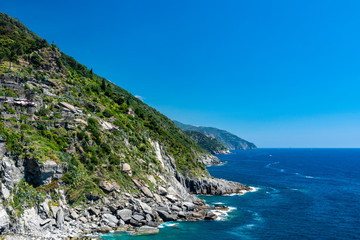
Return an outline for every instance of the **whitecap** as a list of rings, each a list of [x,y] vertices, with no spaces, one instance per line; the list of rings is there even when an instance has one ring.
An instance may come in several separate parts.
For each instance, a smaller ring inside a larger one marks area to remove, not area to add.
[[[228,213],[233,211],[237,209],[234,207],[228,207],[228,210],[223,210],[215,209],[210,211],[215,214],[216,215],[217,215],[216,221],[222,221],[226,220],[227,216],[228,218]]]
[[[174,227],[178,226],[178,223],[177,223],[168,222],[164,223],[158,226],[158,228],[170,227]]]

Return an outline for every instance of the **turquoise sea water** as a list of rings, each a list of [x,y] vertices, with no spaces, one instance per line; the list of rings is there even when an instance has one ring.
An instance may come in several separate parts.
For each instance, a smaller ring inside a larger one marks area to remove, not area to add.
[[[220,166],[213,166],[208,169],[213,176],[235,181],[259,188],[257,192],[251,192],[241,196],[221,196],[201,197],[211,204],[223,204],[234,208],[224,221],[212,221],[168,223],[164,224],[158,235],[140,236],[130,236],[125,233],[116,233],[104,235],[103,239],[159,240],[168,239],[187,240],[216,239],[220,240],[235,239],[360,239],[360,149],[259,149],[248,151],[235,151],[231,154],[217,156],[222,160],[226,160],[227,164]]]

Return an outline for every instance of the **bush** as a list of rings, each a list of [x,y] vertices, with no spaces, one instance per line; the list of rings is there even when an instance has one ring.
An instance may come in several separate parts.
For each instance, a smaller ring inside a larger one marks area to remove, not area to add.
[[[49,114],[50,110],[44,107],[41,107],[38,112],[35,112],[35,115],[40,116],[47,116]]]
[[[103,115],[107,118],[109,118],[113,116],[113,114],[110,110],[106,109],[103,111]]]
[[[27,124],[22,124],[20,127],[21,130],[31,130],[32,128],[33,127]]]
[[[41,66],[41,57],[36,53],[32,54],[32,55],[30,59],[31,63],[37,68]]]

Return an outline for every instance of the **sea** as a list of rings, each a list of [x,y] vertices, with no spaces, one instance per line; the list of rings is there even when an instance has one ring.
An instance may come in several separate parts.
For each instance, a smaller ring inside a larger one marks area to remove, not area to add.
[[[229,206],[231,211],[222,214],[218,220],[212,221],[188,222],[173,222],[162,224],[158,234],[145,236],[131,236],[126,233],[110,233],[100,236],[104,239],[155,240],[175,239],[180,240],[207,240],[211,239],[222,240],[242,239],[246,240],[257,239],[314,239],[318,240],[339,239],[360,239],[360,149],[257,149],[244,151],[234,151],[230,154],[217,156],[228,163],[220,166],[212,166],[208,168],[212,176],[242,183],[256,188],[255,192],[249,192],[241,196],[236,195],[228,196],[198,196],[210,204],[219,204]]]

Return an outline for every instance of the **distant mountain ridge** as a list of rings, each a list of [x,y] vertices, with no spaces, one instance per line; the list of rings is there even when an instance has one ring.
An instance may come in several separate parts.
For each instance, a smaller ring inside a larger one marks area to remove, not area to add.
[[[216,138],[210,137],[202,133],[197,131],[188,130],[184,132],[196,142],[199,146],[213,154],[225,154],[229,153],[229,149],[226,147],[219,141]]]
[[[212,127],[205,127],[201,126],[199,127],[187,124],[184,124],[180,122],[176,121],[174,121],[175,124],[184,131],[192,130],[190,131],[196,131],[215,138],[225,146],[231,150],[238,150],[238,149],[242,150],[255,149],[257,148],[255,144],[245,140],[227,131],[219,129]]]

